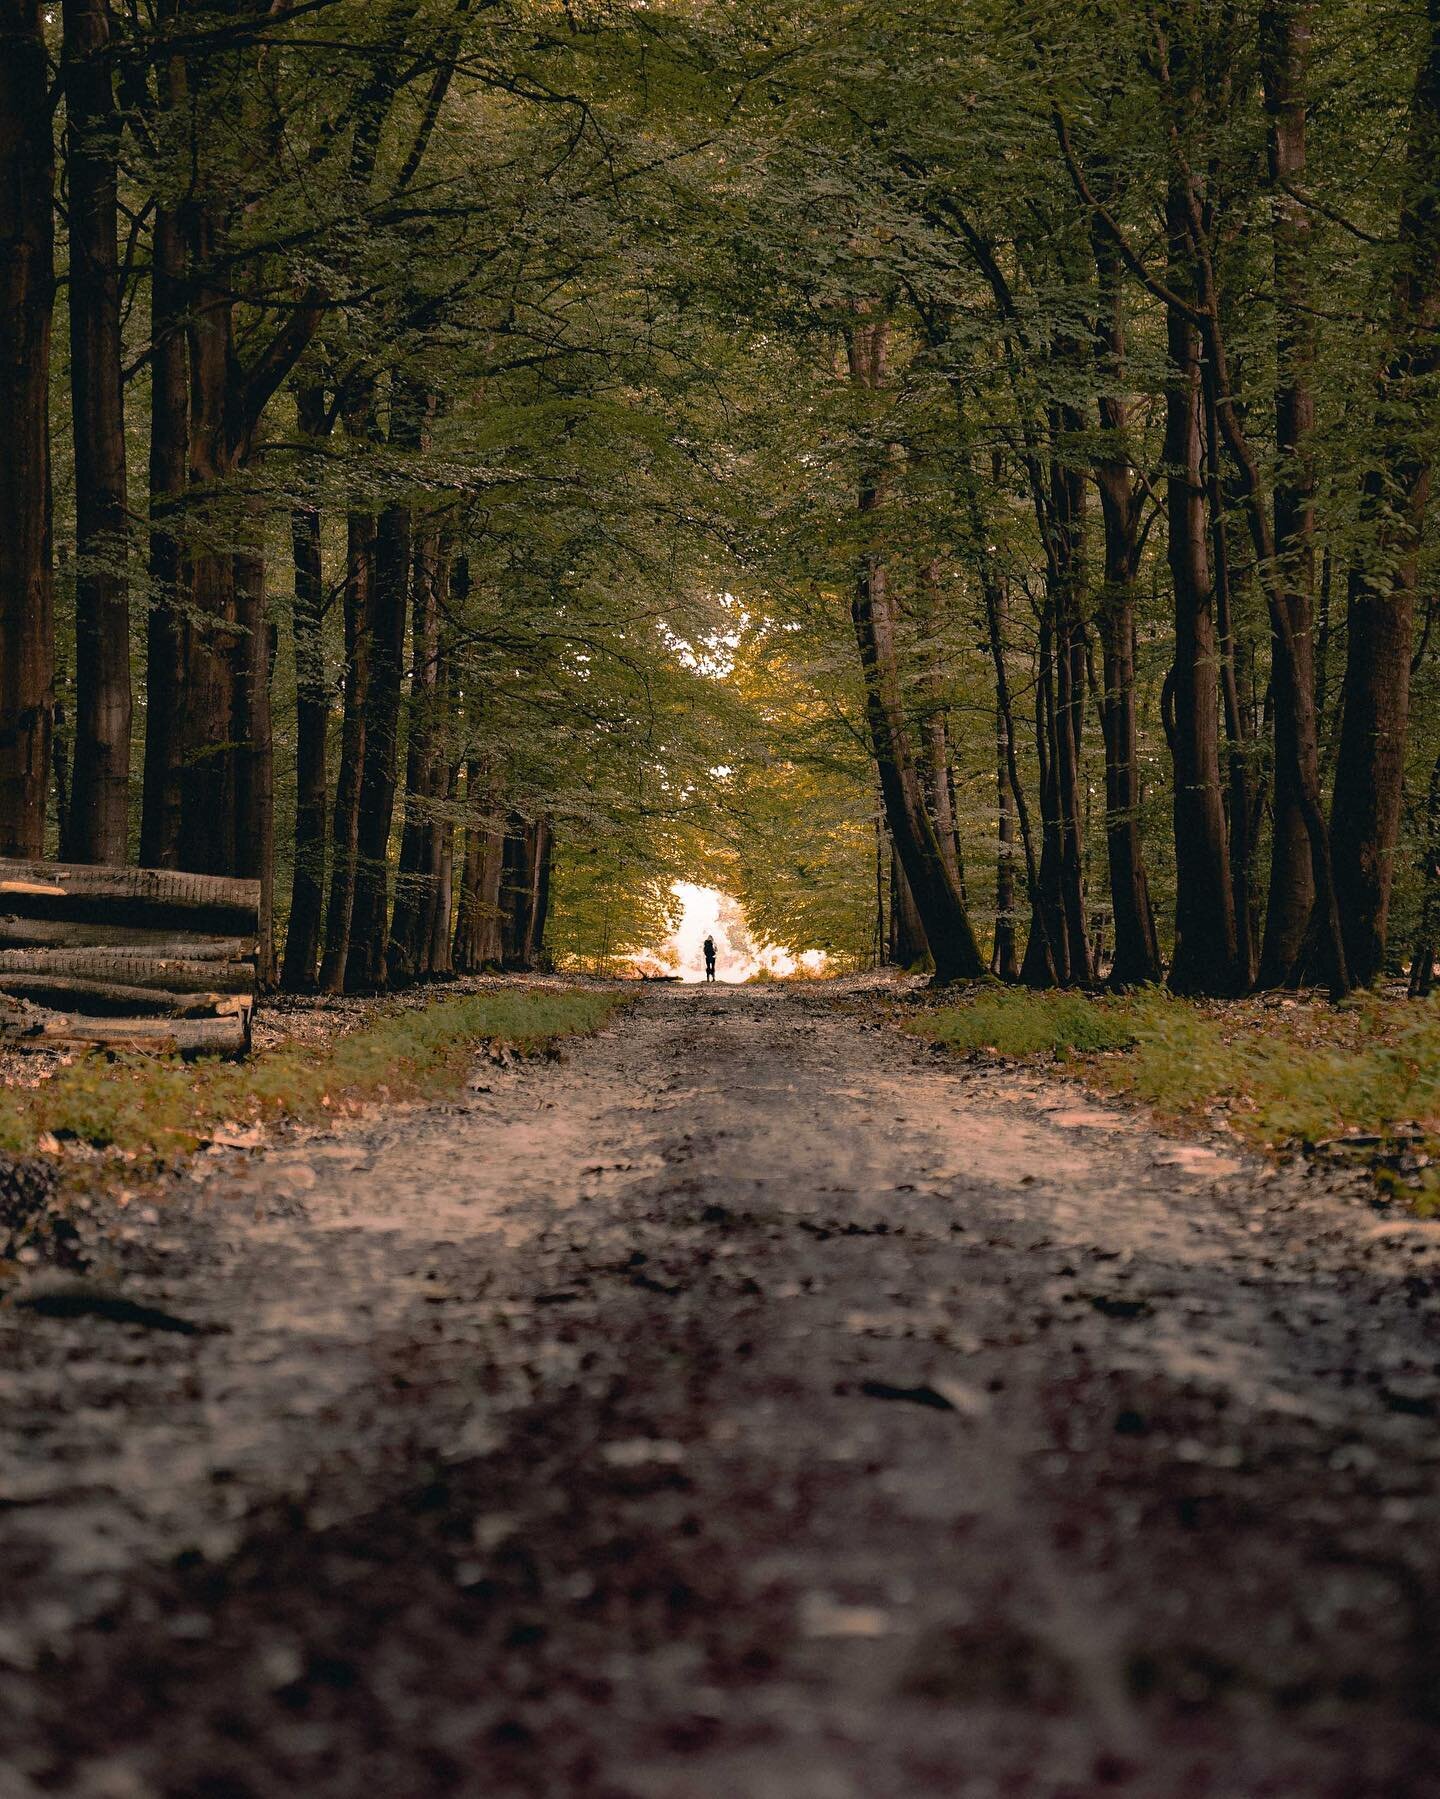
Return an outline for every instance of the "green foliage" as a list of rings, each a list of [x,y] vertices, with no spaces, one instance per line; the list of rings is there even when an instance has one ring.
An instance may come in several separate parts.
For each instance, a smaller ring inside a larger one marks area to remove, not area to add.
[[[0,1092],[0,1149],[30,1152],[46,1134],[163,1161],[198,1148],[222,1124],[321,1119],[370,1100],[424,1099],[460,1086],[480,1043],[500,1041],[529,1054],[544,1051],[566,1036],[599,1029],[622,1001],[614,993],[523,989],[479,993],[419,1007],[392,1007],[364,1026],[339,1036],[323,1052],[299,1043],[264,1051],[243,1064],[206,1059],[189,1064],[167,1058],[86,1056],[36,1088]]]

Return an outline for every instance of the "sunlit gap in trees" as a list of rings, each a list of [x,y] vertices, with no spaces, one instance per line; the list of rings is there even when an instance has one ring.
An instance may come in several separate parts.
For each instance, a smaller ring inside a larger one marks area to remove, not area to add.
[[[752,943],[741,906],[732,896],[689,882],[676,880],[671,888],[683,909],[678,926],[658,949],[635,959],[645,973],[676,975],[684,982],[702,982],[705,974],[703,947],[705,936],[713,936],[717,950],[717,980],[735,985],[761,976],[783,977],[801,974],[819,975],[825,972],[826,958],[822,951],[806,951],[797,957],[785,949]]]

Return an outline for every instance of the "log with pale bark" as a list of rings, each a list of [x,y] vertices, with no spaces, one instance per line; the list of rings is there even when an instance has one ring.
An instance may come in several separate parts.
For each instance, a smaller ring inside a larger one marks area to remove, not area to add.
[[[179,1019],[136,1017],[88,1017],[31,1007],[0,1010],[0,1039],[9,1047],[51,1050],[68,1047],[106,1047],[156,1053],[203,1054],[238,1057],[248,1054],[251,1041],[251,1016],[249,1008],[222,1016]]]

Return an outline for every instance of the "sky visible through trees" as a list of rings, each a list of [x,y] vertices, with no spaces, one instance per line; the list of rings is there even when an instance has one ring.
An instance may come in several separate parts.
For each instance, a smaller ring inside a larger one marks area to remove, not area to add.
[[[1440,420],[1440,0],[1144,0],[1144,4],[899,0],[499,0],[0,0],[0,854],[247,876],[262,883],[262,978],[293,990],[366,991],[489,966],[617,969],[679,925],[676,880],[734,896],[754,940],[857,969],[883,960],[1046,985],[1146,984],[1219,997],[1311,981],[1340,994],[1391,976],[1429,992],[1440,933],[1440,695],[1432,473]]]

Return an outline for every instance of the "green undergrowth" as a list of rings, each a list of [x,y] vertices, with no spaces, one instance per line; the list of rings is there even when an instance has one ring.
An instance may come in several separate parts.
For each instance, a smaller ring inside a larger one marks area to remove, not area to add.
[[[1332,1158],[1365,1162],[1385,1187],[1404,1192],[1424,1209],[1440,1207],[1440,1012],[1432,1004],[1364,997],[1338,1005],[1270,997],[1229,1004],[1191,1002],[1152,989],[1119,997],[989,988],[926,1012],[907,1024],[914,1033],[954,1048],[1013,1060],[1059,1059],[1093,1086],[1139,1099],[1167,1116],[1191,1122],[1219,1114],[1248,1144],[1270,1150],[1319,1147]]]
[[[224,1127],[324,1119],[376,1100],[399,1101],[435,1098],[462,1086],[480,1043],[503,1044],[528,1054],[546,1051],[564,1037],[601,1028],[622,1001],[610,993],[519,990],[478,993],[418,1007],[384,1009],[370,1022],[323,1045],[281,1044],[240,1063],[209,1059],[190,1062],[156,1056],[84,1056],[35,1089],[0,1091],[0,1149],[14,1153],[61,1147],[68,1140],[159,1162],[195,1151]]]

